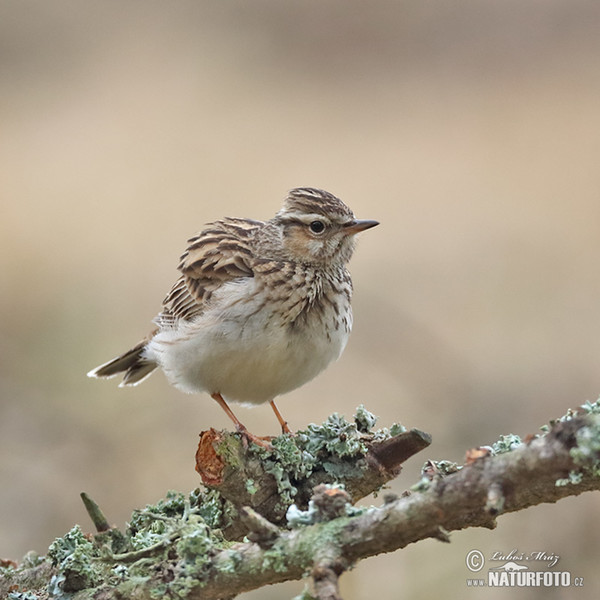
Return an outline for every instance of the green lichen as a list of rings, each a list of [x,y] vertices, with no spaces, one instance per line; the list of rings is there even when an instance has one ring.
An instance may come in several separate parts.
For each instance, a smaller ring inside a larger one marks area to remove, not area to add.
[[[132,550],[139,550],[151,547],[162,541],[168,533],[168,528],[164,521],[155,521],[146,528],[140,530],[131,535],[130,541]]]
[[[132,548],[141,541],[158,546],[162,540],[168,542],[161,551],[167,554],[172,564],[176,565],[173,572],[158,580],[151,592],[152,597],[187,597],[191,590],[204,585],[209,571],[212,567],[212,558],[219,552],[227,547],[228,543],[223,539],[220,528],[226,526],[231,517],[229,503],[224,502],[216,491],[203,491],[196,489],[187,498],[182,494],[170,492],[166,499],[135,513],[129,528]],[[239,554],[232,550],[220,566],[222,570],[234,570],[239,561]],[[136,569],[137,574],[144,574],[144,563],[140,561],[141,568]]]
[[[458,471],[463,467],[455,462],[447,460],[441,460],[439,461],[432,461],[439,473],[445,476]]]
[[[366,433],[372,430],[375,425],[377,421],[377,417],[367,410],[362,403],[357,409],[356,413],[354,416],[354,420],[358,430],[360,432]]]
[[[16,569],[16,567],[11,564],[8,564],[4,565],[0,564],[0,578],[4,577],[5,576],[10,576]]]
[[[84,534],[78,526],[53,543],[48,552],[48,557],[57,568],[57,572],[50,582],[49,593],[59,599],[66,598],[74,592],[92,587],[101,581],[113,586],[138,581],[145,581],[155,573],[147,571],[156,559],[169,559],[169,564],[176,564],[174,572],[163,577],[152,577],[158,581],[152,593],[156,598],[167,595],[184,597],[189,589],[201,585],[211,563],[211,558],[228,544],[223,538],[219,528],[228,520],[228,508],[216,492],[195,490],[189,496],[176,492],[169,492],[165,498],[134,512],[124,534],[115,529],[92,536]],[[236,557],[232,552],[231,559],[223,564],[223,568],[235,569]]]
[[[209,530],[194,530],[183,534],[181,539],[177,544],[177,550],[181,557],[172,571],[166,579],[155,583],[154,587],[150,592],[151,598],[187,598],[194,589],[204,587],[209,573],[215,566],[212,561],[216,553],[220,552],[218,568],[221,572],[234,573],[242,561],[242,556],[238,551],[231,549],[223,550],[223,546],[214,538]]]
[[[309,502],[308,509],[304,511],[300,509],[294,504],[289,507],[286,513],[286,520],[289,527],[294,529],[309,525],[312,525],[318,522],[322,522],[320,516],[320,512],[312,500]],[[373,507],[358,507],[347,503],[345,507],[345,516],[349,517],[364,514],[375,508]]]
[[[406,427],[405,427],[399,423],[394,423],[389,429],[389,437],[394,437],[398,435],[407,431]],[[382,429],[385,433],[388,430],[385,428]]]
[[[321,466],[334,480],[343,482],[344,481],[356,477],[357,473],[368,469],[368,463],[363,459],[359,459],[352,461],[335,459],[333,460],[324,460]]]
[[[65,536],[56,539],[50,546],[48,552],[48,558],[52,560],[53,565],[58,566],[65,560],[71,557],[74,551],[81,550],[88,553],[93,553],[93,544],[83,533],[79,525],[75,525]]]
[[[191,589],[198,586],[203,586],[211,566],[212,558],[219,548],[220,540],[215,537],[209,527],[198,517],[194,516],[190,518],[188,525],[180,532],[180,536],[175,546],[179,560],[177,570],[179,575],[166,585],[170,594],[182,597],[186,597]]]
[[[83,533],[77,524],[64,536],[55,540],[50,546],[48,552],[48,557],[57,568],[57,574],[53,576],[49,586],[54,596],[61,597],[69,593],[92,587],[99,579],[101,574],[94,560],[99,556],[98,548]]]
[[[290,505],[286,513],[286,518],[288,525],[292,528],[298,528],[302,526],[313,525],[316,521],[317,509],[312,501],[309,501],[308,509],[304,511],[300,509],[294,504]]]
[[[430,488],[432,484],[432,480],[427,476],[423,475],[417,482],[410,487],[411,492],[419,492],[424,493]]]
[[[128,578],[130,574],[130,572],[127,566],[122,564],[116,564],[111,570],[111,582],[113,585]]]
[[[276,545],[267,550],[263,553],[262,570],[271,570],[283,573],[287,571],[287,555]]]
[[[316,457],[299,443],[297,438],[290,434],[285,434],[275,438],[272,442],[272,447],[275,452],[271,456],[276,458],[277,462],[286,470],[291,472],[294,478],[300,478],[308,476],[312,471],[316,463]]]
[[[39,596],[31,591],[14,591],[9,593],[7,597],[7,600],[39,600]]]
[[[555,481],[555,486],[558,487],[566,486],[572,484],[578,484],[582,481],[583,477],[583,473],[576,471],[570,471],[567,478],[560,478]]]
[[[51,545],[47,557],[57,569],[47,590],[50,595],[61,600],[68,600],[74,593],[101,584],[119,588],[126,596],[127,590],[152,581],[151,597],[186,597],[193,590],[204,585],[209,574],[215,567],[224,572],[235,572],[243,557],[232,543],[225,540],[221,531],[229,527],[238,511],[216,491],[196,489],[188,495],[177,492],[168,492],[165,498],[133,512],[124,533],[115,528],[94,535],[86,534],[77,526]],[[282,514],[291,505],[300,485],[318,469],[340,479],[358,477],[367,464],[363,459],[373,441],[384,440],[403,431],[400,425],[374,431],[376,418],[361,405],[352,421],[335,413],[321,425],[312,425],[295,435],[285,434],[273,439],[270,449],[250,445],[249,451],[254,453],[278,484]],[[261,568],[284,572],[288,567],[285,556],[276,543],[265,554]],[[297,510],[296,520],[292,515],[290,522],[296,526],[328,518],[319,515],[312,503],[305,512]],[[229,453],[234,461],[240,449],[226,435],[218,451]],[[347,501],[338,516],[343,519],[370,509],[356,508]],[[36,596],[21,590],[10,600],[38,600]],[[251,495],[258,493],[256,480],[248,479],[245,490]],[[39,564],[45,559],[32,555],[27,559],[29,567]],[[308,541],[305,552],[309,554],[315,550]],[[218,554],[219,558],[216,567],[213,559]],[[338,519],[330,516],[332,523]]]
[[[190,505],[206,523],[211,529],[225,528],[230,525],[231,521],[238,514],[235,508],[229,501],[225,501],[216,490],[202,490],[198,488],[190,494]]]
[[[177,492],[169,491],[166,496],[154,505],[148,505],[143,509],[135,510],[128,524],[127,533],[131,550],[140,550],[152,547],[163,541],[177,529],[186,509],[186,498],[184,494]]]
[[[587,401],[579,407],[579,410],[568,409],[564,415],[556,419],[549,420],[549,424],[544,425],[540,428],[544,434],[548,433],[557,423],[565,422],[577,417],[589,415],[600,415],[600,399],[594,402]]]
[[[582,466],[586,471],[590,472],[595,476],[600,476],[600,421],[597,416],[594,420],[590,420],[590,423],[578,430],[576,434],[576,446],[570,449],[570,453],[575,463]],[[588,413],[598,415],[598,412]]]
[[[272,441],[271,449],[258,449],[257,452],[262,455],[263,464],[266,472],[272,474],[275,478],[280,499],[279,503],[283,509],[291,504],[297,493],[297,482],[308,477],[311,473],[316,463],[316,457],[302,448],[297,439],[290,434],[283,434]]]
[[[289,507],[286,513],[286,520],[290,528],[297,528],[332,519],[331,514],[324,514],[312,498],[308,504],[308,510],[301,510],[294,503]],[[343,507],[343,514],[337,514],[334,516],[354,516],[366,513],[375,507],[359,507],[353,506],[350,501],[346,501]],[[340,484],[322,484],[323,488],[329,490],[345,490],[344,486]]]
[[[214,540],[209,529],[204,522],[195,517],[188,527],[181,531],[180,537],[176,545],[178,555],[184,562],[191,563],[199,570],[209,561],[209,555],[215,544]]]
[[[95,543],[99,548],[100,553],[103,557],[107,557],[111,555],[126,552],[130,549],[130,542],[128,537],[119,530],[115,528],[110,529],[96,534],[94,538]]]
[[[149,533],[152,537],[164,534],[166,525],[165,524],[168,519],[179,518],[183,516],[186,506],[186,498],[184,494],[173,491],[169,491],[164,499],[159,500],[155,505],[148,505],[143,509],[134,510],[131,518],[129,522],[129,533],[133,538],[139,533]],[[153,542],[146,544],[151,545]]]
[[[328,417],[327,421],[321,425],[309,424],[307,430],[298,432],[298,437],[302,441],[307,452],[314,456],[324,452],[342,458],[347,456],[351,457],[361,454],[366,454],[367,448],[361,436],[361,432],[358,428],[356,421],[348,422],[344,417],[335,413]]]
[[[411,491],[418,492],[424,492],[428,490],[432,484],[433,479],[447,476],[458,471],[464,467],[455,462],[447,460],[441,460],[437,461],[433,460],[427,460],[421,468],[421,479],[410,487]]]
[[[587,414],[600,415],[600,398],[594,402],[587,401],[580,407],[583,411],[583,412]]]
[[[222,459],[224,463],[234,468],[241,468],[244,466],[240,462],[238,451],[238,443],[234,436],[223,436],[216,447],[217,453]],[[255,452],[262,447],[255,444],[251,444],[251,447]]]
[[[576,433],[576,445],[570,449],[570,454],[576,464],[581,466],[581,470],[570,472],[568,477],[559,479],[554,483],[559,487],[582,482],[584,471],[590,473],[594,476],[600,477],[600,422],[598,418],[600,414],[600,399],[593,402],[587,401],[576,410],[569,409],[566,414],[549,422],[549,424],[541,427],[544,435],[548,433],[557,424],[581,417],[592,417],[587,425],[580,428]]]
[[[439,461],[428,459],[423,465],[421,469],[421,475],[431,479],[434,475],[441,476],[445,476],[457,472],[464,467],[455,462],[447,460],[437,460]]]
[[[220,560],[219,565],[219,571],[227,573],[235,573],[243,559],[242,554],[238,551],[233,549],[229,549],[225,551],[225,556]]]
[[[352,422],[336,413],[332,415],[321,425],[310,424],[305,430],[298,431],[295,435],[284,434],[272,440],[270,448],[264,448],[253,445],[252,450],[260,459],[266,471],[275,478],[280,499],[280,508],[284,511],[291,505],[297,494],[298,486],[312,474],[316,468],[322,469],[333,479],[341,482],[360,476],[360,473],[369,468],[366,460],[360,459],[368,453],[368,443],[381,442],[406,430],[401,425],[395,424],[389,429],[385,428],[373,431],[377,418],[362,405],[357,408]]]
[[[40,565],[44,562],[45,558],[44,556],[40,556],[37,552],[33,551],[28,551],[25,555],[22,560],[20,566],[25,569],[32,568],[36,567]]]
[[[514,434],[509,434],[507,435],[503,435],[495,442],[491,446],[492,450],[495,455],[504,453],[509,452],[517,448],[523,444],[522,440],[518,435]]]
[[[194,521],[200,521],[211,529],[216,530],[227,527],[236,511],[231,504],[223,500],[216,490],[205,490],[196,489],[187,497],[183,493],[171,491],[167,493],[166,498],[159,501],[154,505],[148,505],[143,509],[135,510],[128,524],[127,535],[129,542],[130,550],[140,550],[154,546],[169,537],[177,534],[185,524]]]
[[[252,479],[247,479],[245,483],[245,487],[247,492],[251,495],[255,495],[258,490],[258,489],[254,480]]]

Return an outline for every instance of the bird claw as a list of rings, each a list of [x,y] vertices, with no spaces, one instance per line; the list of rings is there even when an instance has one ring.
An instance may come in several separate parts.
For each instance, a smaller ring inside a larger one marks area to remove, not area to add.
[[[239,434],[249,443],[253,443],[267,450],[271,450],[273,448],[270,442],[273,438],[270,436],[263,437],[257,436],[248,431],[245,426],[238,426],[236,428]]]

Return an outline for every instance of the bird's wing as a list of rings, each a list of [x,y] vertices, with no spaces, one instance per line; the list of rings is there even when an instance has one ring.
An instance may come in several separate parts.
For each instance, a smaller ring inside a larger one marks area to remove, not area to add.
[[[254,276],[253,265],[253,256],[250,243],[257,229],[264,224],[260,221],[228,218],[210,224],[200,233],[188,240],[189,246],[182,256],[178,269],[182,274],[164,300],[162,311],[155,320],[159,326],[169,326],[180,320],[190,320],[202,313],[212,293],[227,281]]]

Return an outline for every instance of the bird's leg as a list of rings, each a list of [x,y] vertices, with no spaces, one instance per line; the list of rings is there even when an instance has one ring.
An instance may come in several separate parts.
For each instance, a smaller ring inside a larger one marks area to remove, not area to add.
[[[224,410],[228,416],[233,422],[238,430],[246,430],[246,428],[239,420],[230,408],[220,393],[215,393],[210,395],[220,406]]]
[[[281,426],[283,434],[284,433],[291,433],[291,431],[288,426],[287,421],[284,420],[273,400],[271,400],[270,403],[271,407],[273,410]]]
[[[230,408],[220,393],[215,393],[210,395],[218,403],[235,425],[237,431],[256,444],[267,449],[272,448],[269,442],[249,432],[246,427],[242,424]]]

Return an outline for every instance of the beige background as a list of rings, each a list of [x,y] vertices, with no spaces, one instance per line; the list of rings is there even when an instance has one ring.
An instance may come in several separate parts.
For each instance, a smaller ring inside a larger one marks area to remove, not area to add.
[[[113,522],[122,527],[133,508],[158,500],[170,488],[189,492],[199,483],[192,464],[199,430],[231,425],[210,397],[188,397],[169,387],[160,373],[132,391],[85,378],[87,371],[143,337],[176,275],[175,268],[186,239],[206,222],[225,215],[270,218],[289,188],[301,185],[321,186],[345,199],[359,217],[380,219],[381,226],[363,235],[352,265],[355,287],[355,330],[343,359],[316,380],[279,401],[293,429],[321,421],[334,410],[350,416],[361,401],[380,417],[382,426],[397,421],[432,432],[435,442],[423,455],[410,461],[393,488],[398,493],[415,481],[424,458],[462,460],[466,448],[494,441],[501,433],[535,433],[539,425],[600,394],[600,34],[600,4],[595,1],[377,1],[279,2],[272,0],[145,2],[12,0],[0,4],[1,322],[0,329],[0,556],[19,557],[30,548],[41,552],[76,521],[90,528],[78,496],[82,489],[93,495]],[[453,533],[451,545],[429,540],[400,552],[365,561],[342,579],[345,599],[390,598],[593,598],[600,594],[598,495],[588,495],[501,518],[497,529]],[[559,567],[585,579],[584,590],[474,590],[466,588],[465,554],[474,547],[485,553],[540,550],[561,555]],[[253,432],[274,435],[278,427],[268,407],[237,411]],[[298,582],[245,595],[244,599],[293,597],[304,585]]]

